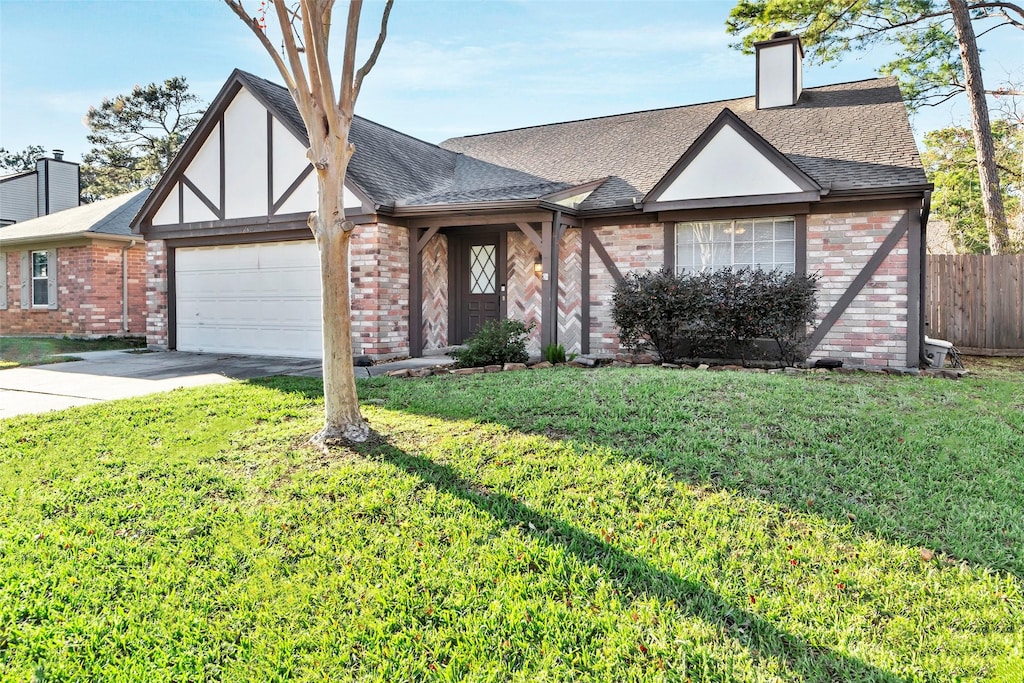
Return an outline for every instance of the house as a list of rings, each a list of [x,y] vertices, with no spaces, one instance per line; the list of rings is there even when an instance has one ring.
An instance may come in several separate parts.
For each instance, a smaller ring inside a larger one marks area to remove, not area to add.
[[[78,337],[99,337],[113,335],[144,335],[146,308],[146,253],[142,239],[131,233],[131,220],[141,208],[150,191],[144,190],[53,213],[0,228],[0,335],[66,335]]]
[[[0,227],[74,207],[79,205],[80,172],[78,164],[63,160],[63,150],[53,150],[53,158],[39,158],[34,169],[0,176]]]
[[[785,35],[757,44],[756,88],[752,97],[532,127],[426,143],[357,116],[350,133],[355,149],[345,188],[345,214],[358,225],[351,244],[353,329],[355,351],[376,358],[416,356],[462,342],[484,320],[508,317],[539,323],[529,344],[533,353],[556,340],[570,351],[607,356],[620,350],[610,306],[614,283],[628,272],[665,267],[677,269],[746,265],[819,273],[819,310],[811,339],[811,357],[838,357],[854,365],[905,367],[918,364],[922,334],[922,256],[930,185],[925,177],[897,84],[891,77],[806,89],[802,88],[802,50],[798,37]],[[320,352],[318,259],[305,221],[317,194],[303,124],[285,88],[236,70],[146,203],[133,225],[147,241],[150,281],[147,331],[151,345],[182,350],[319,357]]]

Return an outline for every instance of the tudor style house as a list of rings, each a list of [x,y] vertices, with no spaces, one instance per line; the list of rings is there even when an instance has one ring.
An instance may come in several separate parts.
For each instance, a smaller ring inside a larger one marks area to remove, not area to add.
[[[922,340],[922,258],[930,192],[895,79],[883,78],[803,90],[801,42],[793,35],[757,44],[756,91],[752,97],[547,125],[460,138],[433,145],[357,117],[350,132],[355,148],[345,190],[345,214],[358,225],[352,244],[353,332],[356,351],[374,358],[416,356],[463,342],[483,320],[507,317],[539,323],[530,342],[533,353],[556,340],[570,351],[603,356],[620,350],[610,310],[613,287],[628,272],[666,267],[680,270],[747,265],[819,273],[819,311],[810,338],[811,356],[840,358],[852,365],[904,367],[918,365]],[[318,260],[305,217],[317,203],[304,126],[285,88],[236,70],[134,222],[148,246],[148,334],[151,345],[182,350],[317,357],[321,354]]]

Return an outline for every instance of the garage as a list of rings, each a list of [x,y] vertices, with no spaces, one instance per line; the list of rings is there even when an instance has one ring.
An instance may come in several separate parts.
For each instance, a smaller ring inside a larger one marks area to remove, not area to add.
[[[205,247],[179,247],[175,252],[176,346],[180,351],[317,358],[322,356],[319,256],[313,240]]]

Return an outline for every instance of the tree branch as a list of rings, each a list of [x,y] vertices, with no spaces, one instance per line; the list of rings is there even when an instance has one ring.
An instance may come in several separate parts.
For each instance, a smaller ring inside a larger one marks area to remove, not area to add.
[[[355,62],[355,54],[362,0],[350,0],[346,29],[345,45],[343,59],[343,66],[341,78],[341,91],[339,96],[338,105],[344,116],[351,117],[355,102],[354,80]]]
[[[289,89],[295,89],[295,82],[291,77],[284,62],[278,54],[274,47],[270,42],[265,33],[258,25],[254,17],[251,17],[242,5],[241,0],[225,0],[226,3],[232,10],[252,31],[260,42],[268,52],[281,73]]]
[[[354,86],[354,99],[358,97],[364,77],[369,73],[375,64],[384,43],[387,33],[387,25],[394,0],[387,0],[383,13],[380,31],[375,44],[373,50],[364,65],[357,71]]]

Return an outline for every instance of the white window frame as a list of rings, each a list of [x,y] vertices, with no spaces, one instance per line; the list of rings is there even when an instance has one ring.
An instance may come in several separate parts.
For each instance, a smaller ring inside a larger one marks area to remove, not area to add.
[[[32,308],[49,308],[51,303],[49,299],[50,297],[49,286],[50,276],[50,252],[46,250],[35,250],[29,252],[29,293]],[[35,274],[35,255],[42,254],[46,260],[46,275],[41,277]],[[36,300],[36,281],[41,281],[46,283],[46,301],[42,302]]]
[[[677,222],[674,227],[675,273],[694,272],[715,268],[732,268],[753,267],[767,270],[780,269],[786,272],[795,272],[797,268],[797,221],[795,216],[773,216],[756,218]],[[747,230],[751,231],[749,240],[738,240],[750,246],[749,258],[737,261],[737,235],[744,234]],[[772,259],[757,258],[757,247],[772,244]],[[695,251],[699,244],[701,249],[700,264],[692,251],[689,259],[680,257],[687,245]],[[715,253],[728,253],[728,262],[715,263]],[[789,231],[779,238],[779,226],[789,224]],[[706,231],[707,239],[698,239],[698,230]],[[770,229],[771,239],[758,237]],[[685,246],[680,237],[689,237]],[[723,235],[728,235],[728,242],[722,239]],[[690,231],[689,235],[683,234],[686,229]],[[780,248],[788,250],[783,253]]]

